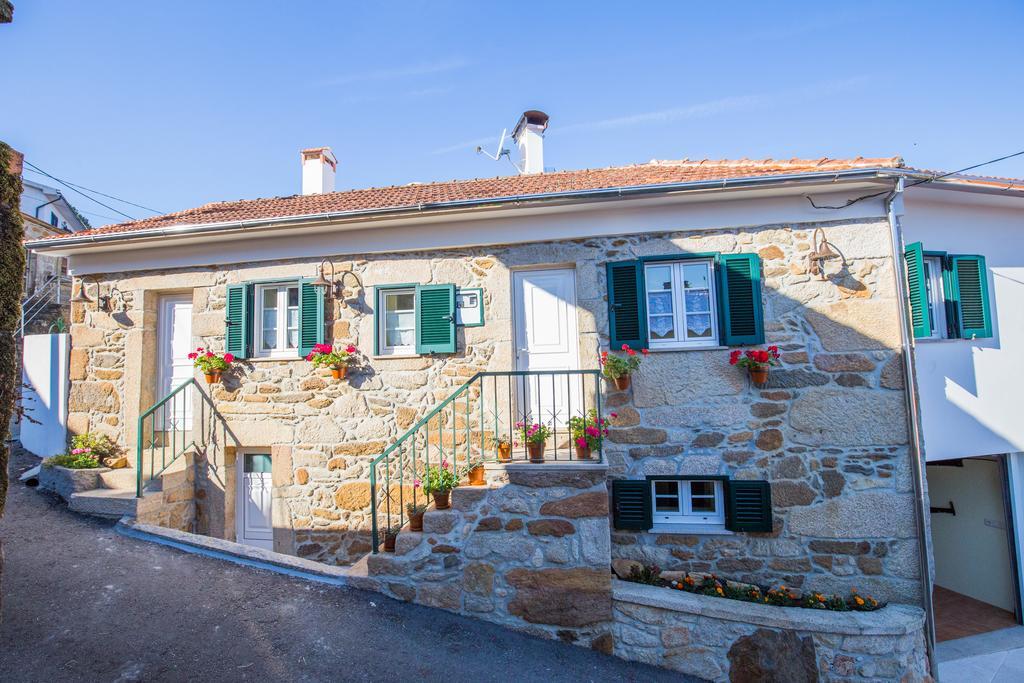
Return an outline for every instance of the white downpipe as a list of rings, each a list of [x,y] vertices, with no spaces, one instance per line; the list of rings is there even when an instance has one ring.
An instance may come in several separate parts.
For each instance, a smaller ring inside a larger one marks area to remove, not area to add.
[[[900,322],[901,352],[905,377],[905,399],[906,403],[910,453],[914,486],[922,602],[926,615],[925,625],[926,647],[931,676],[938,680],[938,663],[935,656],[935,628],[929,518],[930,512],[924,466],[925,462],[916,379],[915,361],[912,341],[913,336],[909,312],[909,302],[906,295],[904,263],[904,245],[899,216],[902,212],[904,181],[903,177],[897,178],[894,190],[885,199],[886,212],[890,228],[894,273]]]

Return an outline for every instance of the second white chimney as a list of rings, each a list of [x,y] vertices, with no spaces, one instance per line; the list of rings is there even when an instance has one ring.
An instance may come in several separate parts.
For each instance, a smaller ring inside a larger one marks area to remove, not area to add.
[[[302,170],[302,195],[330,193],[335,191],[335,182],[337,161],[329,147],[320,147],[301,150]]]
[[[520,150],[520,172],[524,174],[544,173],[543,136],[548,124],[549,116],[540,110],[530,110],[523,113],[513,131],[512,136]]]

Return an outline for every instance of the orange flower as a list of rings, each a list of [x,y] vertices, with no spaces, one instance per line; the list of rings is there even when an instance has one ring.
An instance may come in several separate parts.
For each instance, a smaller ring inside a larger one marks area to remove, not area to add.
[[[859,606],[863,606],[866,602],[860,597],[855,595],[854,599],[855,603]]]

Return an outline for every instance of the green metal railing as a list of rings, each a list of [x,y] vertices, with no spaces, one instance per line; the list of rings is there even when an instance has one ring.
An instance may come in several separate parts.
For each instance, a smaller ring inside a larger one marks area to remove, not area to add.
[[[201,391],[189,392],[190,388],[198,386],[193,377],[177,387],[138,417],[136,479],[136,497],[142,497],[145,483],[158,477],[173,463],[195,445],[191,399],[193,393],[206,397]],[[205,423],[206,400],[200,400],[201,411],[200,426]],[[148,465],[148,478],[145,473]],[[147,436],[147,419],[149,428]]]
[[[498,461],[498,440],[507,440],[512,446],[511,461],[527,461],[526,445],[517,443],[517,423],[544,423],[552,432],[546,443],[545,460],[570,461],[577,459],[568,424],[571,417],[584,416],[593,409],[601,416],[601,379],[599,370],[553,370],[547,371],[478,372],[431,410],[370,464],[372,552],[378,552],[381,529],[395,531],[406,524],[406,503],[417,505],[429,502],[414,482],[424,478],[427,467],[446,461],[460,473],[471,464]],[[599,448],[590,461],[601,462],[603,454]]]

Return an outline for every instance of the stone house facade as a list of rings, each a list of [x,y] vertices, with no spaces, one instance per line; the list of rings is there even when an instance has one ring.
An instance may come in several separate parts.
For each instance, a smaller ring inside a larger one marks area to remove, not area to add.
[[[553,484],[538,483],[545,469],[488,468],[491,491],[485,501],[467,491],[445,527],[400,536],[398,554],[370,557],[374,586],[396,597],[475,614],[614,651],[608,563],[631,558],[669,570],[713,573],[733,580],[833,593],[857,589],[888,602],[921,605],[928,590],[920,559],[919,492],[905,396],[899,255],[883,198],[824,215],[808,210],[802,193],[862,192],[863,172],[886,164],[869,160],[834,164],[827,178],[798,165],[717,168],[723,177],[744,173],[779,182],[722,197],[609,199],[550,207],[497,206],[422,226],[411,216],[343,229],[344,219],[293,228],[310,230],[309,242],[293,236],[269,215],[263,232],[231,241],[159,232],[159,223],[99,234],[123,245],[104,254],[85,242],[53,240],[39,247],[70,256],[72,269],[122,293],[120,311],[76,303],[73,309],[69,430],[106,433],[132,453],[157,451],[140,416],[166,394],[174,332],[166,332],[168,315],[182,315],[188,347],[223,353],[244,344],[234,369],[217,385],[196,384],[196,394],[178,417],[197,446],[186,455],[191,491],[163,500],[162,524],[245,543],[249,474],[265,474],[272,524],[260,540],[273,550],[333,565],[357,564],[373,549],[370,463],[477,373],[531,370],[530,335],[549,324],[565,335],[558,363],[570,358],[576,370],[598,370],[601,350],[618,348],[627,328],[615,268],[635,269],[642,344],[651,347],[627,390],[594,384],[610,426],[597,475],[565,462],[550,465]],[[403,314],[422,311],[421,293],[440,286],[480,294],[482,325],[452,325],[454,349],[421,354],[403,336]],[[752,329],[742,346],[777,346],[782,358],[766,386],[758,387],[728,361],[736,305],[728,311],[730,257],[750,265]],[[306,295],[317,298],[316,336],[327,344],[357,346],[364,360],[341,382],[301,358]],[[595,581],[608,602],[590,622],[561,621],[559,589]],[[764,526],[737,528],[734,502],[744,483],[758,483]],[[824,242],[841,255],[819,279],[808,256]],[[652,166],[648,184],[663,186],[669,173],[707,173],[706,167]],[[565,273],[571,293],[530,282],[537,273]],[[644,502],[641,528],[621,513],[627,493]],[[165,225],[219,225],[208,214],[166,219]],[[327,290],[314,290],[310,281],[322,274],[346,274]],[[851,171],[850,188],[835,189],[833,175]],[[256,350],[284,339],[289,355]],[[496,499],[504,495],[533,502],[516,509]],[[799,175],[805,184],[796,194],[783,184]],[[559,614],[535,617],[541,602]],[[409,309],[387,292],[416,299]],[[542,308],[545,295],[566,305]]]

